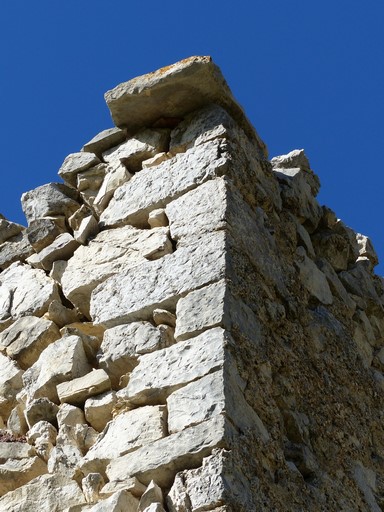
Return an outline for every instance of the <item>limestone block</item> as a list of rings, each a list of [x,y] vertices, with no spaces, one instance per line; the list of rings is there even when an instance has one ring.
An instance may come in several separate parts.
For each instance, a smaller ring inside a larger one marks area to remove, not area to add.
[[[178,297],[204,285],[224,277],[226,263],[225,248],[225,235],[222,231],[204,236],[198,243],[186,247],[182,247],[172,254],[156,261],[143,263],[119,275],[109,278],[92,292],[90,312],[95,322],[109,327],[134,320],[140,320],[152,317],[153,308],[159,308],[167,309],[174,306]]]
[[[44,318],[49,321],[54,322],[59,328],[63,328],[64,326],[78,322],[82,316],[80,312],[76,308],[71,309],[64,306],[61,302],[57,300],[53,300],[49,305],[47,313],[45,313]]]
[[[149,445],[166,435],[166,406],[146,406],[117,415],[107,426],[84,458],[81,464],[81,468],[84,473],[93,472],[103,472],[108,463],[124,454],[134,451],[145,445]]]
[[[324,304],[332,304],[333,298],[331,291],[328,284],[326,276],[321,271],[314,262],[307,257],[305,253],[305,249],[300,246],[297,250],[298,259],[295,261],[299,271],[300,278],[304,286],[313,297],[315,297]]]
[[[50,271],[52,267],[53,262],[59,260],[68,260],[73,254],[75,250],[79,247],[79,243],[68,233],[63,233],[56,238],[51,244],[46,247],[38,254],[40,262],[42,266],[45,270]]]
[[[165,212],[165,209],[161,208],[153,210],[149,213],[148,219],[148,223],[151,228],[168,226],[169,222]]]
[[[108,167],[105,163],[101,163],[77,174],[77,188],[81,193],[84,192],[95,196],[102,183],[104,178]],[[85,197],[82,195],[83,199]]]
[[[84,496],[76,482],[62,475],[54,474],[46,474],[34,479],[34,480],[25,486],[21,480],[18,484],[23,486],[9,493],[0,499],[0,509],[4,512],[26,512],[30,509],[31,504],[37,504],[39,512],[51,512],[57,509],[59,503],[68,507],[85,503]],[[39,465],[45,465],[42,460]]]
[[[82,376],[89,372],[91,368],[87,360],[82,343],[81,338],[77,336],[67,336],[56,341],[48,346],[41,354],[38,360],[23,374],[23,382],[30,400],[44,396],[56,403],[60,402],[56,390],[57,384]]]
[[[120,186],[131,179],[132,175],[124,165],[119,161],[111,163],[107,168],[107,172],[100,188],[94,200],[93,205],[94,208],[99,215],[102,213],[107,206],[115,191]]]
[[[374,267],[379,263],[378,257],[371,241],[367,236],[357,233],[356,236],[356,240],[358,245],[359,251],[359,257],[367,257],[371,262]]]
[[[31,221],[26,231],[28,239],[30,243],[36,252],[40,251],[52,243],[63,230],[58,224],[53,217],[47,217],[43,218],[37,218]]]
[[[96,369],[85,375],[66,382],[63,382],[57,385],[57,393],[61,403],[69,403],[73,405],[80,405],[84,403],[87,398],[97,395],[109,390],[111,385],[108,374],[102,369]]]
[[[0,333],[0,349],[4,348],[6,353],[10,358],[15,359],[20,367],[25,370],[35,363],[43,350],[51,343],[60,338],[60,333],[58,327],[52,322],[48,320],[34,316],[25,316],[15,321],[12,325]]]
[[[37,423],[41,421],[45,421],[53,424],[56,423],[56,417],[58,410],[58,406],[45,397],[26,402],[27,403],[25,409],[25,417],[29,428],[33,427]]]
[[[91,473],[82,479],[81,484],[83,492],[87,502],[91,504],[97,502],[99,498],[100,491],[104,484],[104,479],[100,473]]]
[[[65,403],[61,404],[57,413],[57,421],[59,428],[63,425],[72,426],[79,424],[86,424],[86,419],[83,410],[75,406]]]
[[[217,105],[208,105],[186,116],[171,133],[170,152],[174,154],[185,151],[189,148],[219,138],[229,138],[235,129],[235,123],[228,113],[221,107]]]
[[[8,492],[13,491],[29,482],[33,479],[47,472],[47,465],[39,457],[35,456],[17,460],[19,459],[10,459],[3,464],[0,464],[0,496],[4,496]],[[5,508],[1,508],[2,511],[8,510]],[[18,508],[14,509],[7,509],[14,511]],[[0,507],[2,507],[1,500],[0,501]]]
[[[153,167],[158,165],[168,159],[172,156],[170,153],[166,152],[160,152],[153,157],[145,160],[142,163],[142,167],[143,169]]]
[[[56,260],[58,261],[53,262],[52,269],[49,275],[56,283],[61,284],[61,279],[66,267],[68,263],[67,261],[60,260]]]
[[[89,509],[89,512],[122,512],[120,511],[129,512],[137,512],[137,509],[139,501],[130,493],[126,490],[120,490],[115,493],[108,498],[104,500],[99,502],[95,505]]]
[[[28,443],[34,446],[37,454],[42,459],[47,462],[49,458],[55,444],[56,444],[57,432],[56,428],[50,423],[46,421],[40,421],[34,425],[27,433],[27,439]]]
[[[184,118],[186,114],[210,103],[216,103],[225,108],[255,142],[262,152],[267,156],[266,148],[258,136],[239,105],[234,98],[220,70],[212,61],[211,57],[205,56],[194,56],[171,65],[121,84],[106,93],[105,98],[115,124],[120,127],[125,126],[129,130],[135,131],[142,126],[150,126],[158,120],[170,118]]]
[[[82,151],[94,153],[100,158],[103,152],[119,144],[124,141],[126,137],[126,133],[125,131],[115,127],[101,131],[88,142],[83,146]]]
[[[173,158],[162,163],[156,167],[143,170],[135,175],[132,179],[117,189],[108,206],[100,217],[100,221],[103,226],[116,226],[129,223],[141,227],[146,227],[149,213],[154,209],[163,208],[172,200],[211,178],[223,173],[228,165],[228,156],[221,156],[220,141],[216,140],[191,149],[185,153],[177,155]]]
[[[294,150],[287,154],[278,156],[271,159],[272,167],[277,168],[286,169],[299,168],[304,171],[310,171],[310,164],[308,159],[303,149],[299,150]]]
[[[78,228],[74,233],[73,236],[76,241],[81,244],[85,245],[89,238],[94,237],[99,231],[98,223],[96,219],[93,215],[89,215],[82,220]]]
[[[31,256],[34,251],[30,244],[25,230],[14,237],[7,240],[7,241],[0,245],[0,270],[7,268],[13,263],[17,261],[25,261]]]
[[[170,347],[139,357],[139,363],[132,371],[128,385],[118,392],[118,396],[126,398],[133,404],[158,403],[159,400],[164,400],[170,393],[178,388],[223,366],[225,355],[225,345],[232,341],[229,334],[220,328],[215,328],[201,334],[195,338],[175,344]]]
[[[79,247],[69,262],[63,274],[61,281],[64,295],[87,316],[89,315],[89,304],[91,292],[102,282],[109,277],[122,271],[136,266],[147,259],[156,259],[173,250],[165,228],[160,228],[153,230],[141,230],[128,226],[117,229],[101,232],[86,246]]]
[[[103,160],[108,163],[119,161],[123,163],[131,173],[138,172],[141,168],[142,161],[155,156],[158,153],[163,152],[168,150],[169,129],[146,129],[138,132],[132,137],[118,146],[103,153]]]
[[[68,155],[65,159],[58,172],[59,176],[67,183],[72,186],[76,186],[76,177],[79,172],[84,171],[97,164],[101,162],[95,154],[88,152],[76,152]]]
[[[228,446],[233,435],[232,428],[224,417],[220,415],[210,420],[159,440],[120,457],[113,459],[107,467],[106,473],[110,482],[115,482],[135,475],[143,483],[148,485],[152,479],[161,487],[170,487],[176,474],[180,470],[198,466],[204,457],[210,454],[213,448]]]
[[[112,420],[112,412],[117,400],[115,391],[109,391],[87,399],[84,405],[84,412],[86,421],[98,432],[102,432],[109,421]]]
[[[35,451],[31,445],[24,442],[0,442],[0,464],[2,464],[9,459],[19,460],[20,459],[31,457],[35,455]]]
[[[20,233],[24,228],[23,226],[16,223],[10,221],[4,218],[0,218],[0,244],[2,244],[9,239],[14,237]]]
[[[21,200],[23,211],[29,224],[30,222],[43,217],[58,216],[63,216],[68,219],[80,206],[77,200],[78,196],[76,191],[63,184],[53,183],[49,183],[27,192],[22,195]]]
[[[22,376],[24,372],[17,365],[17,364],[6,356],[0,353],[0,399],[1,415],[4,420],[8,417],[11,411],[16,404],[16,395],[21,390],[23,385]]]
[[[42,316],[48,309],[49,304],[52,300],[59,299],[59,295],[57,286],[53,280],[46,276],[45,272],[41,270],[33,269],[28,265],[18,263],[14,263],[7,269],[0,274],[0,320],[5,320],[10,317],[14,319],[27,315]]]
[[[133,495],[137,497],[141,497],[144,492],[146,488],[136,477],[129,477],[122,480],[113,482],[109,482],[101,489],[101,494],[105,496],[109,496],[119,490],[123,490],[124,489],[128,491]]]
[[[12,410],[8,418],[6,427],[14,436],[18,436],[25,435],[28,429],[28,426],[24,414],[24,408],[25,410],[24,404],[18,403]]]
[[[138,508],[138,512],[143,512],[152,505],[156,505],[157,504],[161,506],[161,509],[164,503],[163,494],[161,488],[152,480],[147,487],[140,500]],[[156,508],[153,510],[157,510]]]
[[[153,312],[153,319],[156,325],[158,326],[162,324],[163,324],[167,325],[171,327],[175,327],[176,325],[176,316],[172,313],[164,309],[155,309]]]
[[[243,394],[245,384],[236,371],[234,362],[227,361],[224,368],[191,383],[175,391],[167,398],[168,416],[168,429],[170,433],[178,432],[188,427],[210,419],[219,414],[224,414],[241,430],[253,429],[265,443],[269,438],[268,433],[262,422],[256,413],[247,403]]]
[[[196,469],[188,470],[178,473],[167,497],[167,504],[170,512],[178,512],[206,510],[215,510],[221,503],[233,504],[235,510],[256,510],[252,500],[249,481],[245,478],[238,463],[234,461],[231,453],[224,450],[214,450],[214,454],[203,459],[202,466]]]
[[[131,371],[137,363],[137,359],[140,354],[148,353],[158,349],[162,348],[160,331],[148,322],[133,322],[129,324],[121,325],[105,330],[104,337],[97,356],[100,367],[105,369],[111,379],[113,388],[117,388],[121,376]]]

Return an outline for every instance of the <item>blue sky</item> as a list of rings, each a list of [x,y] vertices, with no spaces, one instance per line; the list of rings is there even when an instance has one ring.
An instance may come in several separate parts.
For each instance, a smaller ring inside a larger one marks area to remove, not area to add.
[[[0,142],[1,160],[0,212],[12,220],[25,223],[20,206],[21,193],[42,184],[58,180],[57,171],[66,155],[80,149],[83,144],[101,130],[112,125],[103,97],[104,92],[121,82],[192,55],[210,55],[221,68],[236,97],[268,147],[271,157],[303,147],[322,183],[319,201],[331,207],[342,220],[356,230],[370,236],[383,263],[376,271],[384,275],[383,200],[384,177],[381,156],[384,138],[384,2],[380,0],[366,2],[325,0],[318,2],[303,0],[247,0],[235,2],[210,0],[185,3],[181,1],[65,0],[3,0],[0,9],[0,92],[2,101]]]

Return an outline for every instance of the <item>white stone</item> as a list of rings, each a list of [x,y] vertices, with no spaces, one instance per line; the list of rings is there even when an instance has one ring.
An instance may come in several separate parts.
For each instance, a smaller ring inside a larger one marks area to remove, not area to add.
[[[121,143],[126,137],[126,133],[125,131],[115,127],[101,131],[88,142],[83,146],[82,151],[90,152],[96,154],[100,157],[102,153],[108,149]]]
[[[8,460],[6,459],[21,459],[30,457],[36,455],[34,448],[31,445],[24,442],[0,442],[0,465]]]
[[[56,444],[57,432],[56,428],[53,425],[46,421],[38,421],[27,433],[27,439],[28,443],[34,446],[37,453],[40,458],[47,462],[54,446]]]
[[[86,246],[81,246],[70,260],[63,274],[61,282],[65,296],[88,317],[89,313],[89,303],[92,290],[107,278],[124,270],[135,267],[141,262],[158,258],[172,251],[171,243],[168,237],[166,228],[160,228],[152,230],[141,230],[128,226],[113,230],[101,232]]]
[[[76,241],[81,244],[85,245],[89,238],[94,237],[99,231],[98,223],[96,219],[93,215],[89,215],[82,220],[77,230],[75,230],[73,236]]]
[[[165,209],[161,208],[153,210],[149,213],[148,219],[148,223],[151,228],[168,226],[169,222],[165,212]]]
[[[112,482],[123,480],[131,476],[135,476],[143,483],[148,485],[152,479],[161,487],[169,487],[173,482],[176,473],[180,470],[198,466],[204,457],[210,454],[214,447],[224,447],[229,443],[233,433],[232,428],[224,417],[220,415],[208,421],[161,439],[127,454],[112,460],[108,466],[106,472],[108,479]]]
[[[102,488],[101,493],[105,496],[109,496],[115,492],[124,489],[128,491],[132,494],[137,497],[141,497],[144,492],[146,488],[136,477],[128,477],[128,478],[121,480],[113,482],[109,482]]]
[[[58,406],[45,397],[32,400],[28,400],[26,404],[24,414],[29,428],[33,427],[37,423],[41,421],[45,421],[53,424],[56,423],[56,417],[58,410]],[[18,398],[20,400],[19,395]]]
[[[175,252],[156,261],[142,263],[134,268],[107,280],[95,289],[92,294],[90,311],[95,322],[109,327],[130,321],[148,319],[152,317],[153,309],[160,307],[166,309],[170,306],[174,306],[179,296],[214,281],[224,277],[226,265],[225,236],[224,232],[220,232],[204,236],[199,242],[188,247],[182,247]]]
[[[0,349],[4,348],[7,355],[13,359],[15,359],[20,367],[25,370],[35,363],[41,353],[48,345],[61,337],[58,327],[51,321],[33,316],[26,316],[17,320],[0,334]]]
[[[81,409],[69,404],[65,403],[60,405],[59,410],[57,414],[57,420],[59,428],[63,425],[74,426],[78,424],[86,424],[86,419],[84,413]]]
[[[139,503],[138,512],[143,512],[152,505],[158,504],[162,506],[164,502],[163,495],[161,488],[152,480],[149,484],[142,496]]]
[[[165,406],[146,406],[119,414],[109,423],[82,461],[81,468],[83,472],[103,472],[107,464],[111,461],[129,452],[134,451],[143,446],[150,444],[166,435],[166,410]]]
[[[5,421],[16,404],[16,394],[22,389],[23,385],[22,377],[24,372],[17,365],[17,364],[6,356],[0,353],[0,402],[1,416]]]
[[[61,260],[68,260],[73,254],[75,250],[79,247],[79,243],[68,233],[63,233],[58,236],[51,244],[46,247],[37,255],[40,263],[45,270],[50,271],[52,267],[54,261]]]
[[[100,218],[101,223],[105,226],[114,226],[125,223],[146,227],[148,216],[151,210],[162,208],[168,203],[182,194],[222,172],[227,164],[227,156],[219,156],[220,141],[214,141],[191,149],[185,153],[177,155],[173,158],[162,163],[156,167],[143,170],[116,190],[114,196]]]
[[[81,483],[83,492],[86,499],[87,503],[94,503],[98,501],[99,496],[101,488],[104,486],[104,479],[100,473],[91,473],[84,477]]]
[[[156,325],[160,326],[158,325],[164,324],[174,328],[176,325],[176,316],[172,313],[164,309],[155,309],[153,312],[153,319]]]
[[[108,392],[89,398],[85,401],[84,408],[85,419],[97,432],[102,432],[108,422],[112,420],[112,412],[117,400],[115,391],[108,391]]]
[[[109,390],[111,385],[108,374],[102,369],[95,369],[85,375],[57,385],[57,393],[61,403],[69,403],[73,405],[82,405],[88,397],[97,395]]]
[[[14,319],[27,315],[42,316],[48,309],[49,305],[52,300],[59,300],[59,295],[57,285],[53,280],[46,276],[45,272],[41,270],[33,269],[28,265],[15,263],[0,274],[0,320],[5,320],[10,317]]]
[[[24,485],[33,479],[47,472],[47,465],[39,457],[35,456],[17,460],[19,459],[10,459],[3,464],[0,464],[0,497]],[[7,510],[14,512],[19,509],[8,509],[2,505],[2,501],[0,498],[0,510],[4,511]]]
[[[113,195],[115,190],[124,183],[131,179],[132,175],[123,164],[118,161],[113,163],[107,167],[107,172],[104,179],[102,184],[94,200],[93,205],[94,208],[99,215],[104,211]]]
[[[172,157],[168,152],[160,152],[153,157],[145,160],[142,163],[142,167],[143,169],[152,167],[156,166]]]
[[[88,510],[90,512],[137,512],[138,500],[132,494],[125,490],[120,490],[122,491],[118,491],[111,496],[105,500],[101,501]]]
[[[73,189],[63,184],[55,183],[49,183],[27,192],[22,195],[21,200],[23,211],[27,219],[28,223],[35,220],[45,217],[55,217],[62,216],[68,219],[80,206],[78,202],[78,193]]]
[[[58,172],[59,176],[66,182],[72,186],[76,186],[76,176],[79,172],[84,171],[97,164],[101,162],[95,154],[87,152],[76,152],[68,155],[65,159]]]
[[[131,323],[114,327],[105,331],[103,339],[98,356],[99,366],[105,369],[111,378],[112,386],[116,389],[119,385],[119,381],[121,376],[131,371],[137,363],[137,359],[140,354],[148,353],[163,347],[161,343],[161,332],[148,322],[133,322]]]
[[[205,332],[195,338],[175,344],[170,347],[140,357],[138,365],[133,369],[127,387],[118,392],[118,396],[126,398],[131,402],[138,405],[163,400],[174,390],[223,366],[225,355],[225,345],[231,342],[231,337],[220,328],[216,328]]]
[[[41,354],[36,363],[25,372],[23,376],[23,381],[30,400],[36,398],[45,396],[55,403],[59,402],[56,389],[56,385],[62,382],[85,375],[91,369],[86,357],[81,339],[79,336],[67,336],[56,341],[48,346]]]

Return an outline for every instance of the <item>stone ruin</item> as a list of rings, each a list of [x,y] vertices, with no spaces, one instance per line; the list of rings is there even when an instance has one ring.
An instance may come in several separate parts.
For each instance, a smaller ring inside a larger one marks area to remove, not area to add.
[[[302,149],[268,160],[267,149],[233,97],[219,69],[209,57],[194,57],[122,84],[105,94],[116,127],[100,132],[78,152],[68,155],[58,173],[64,183],[49,183],[22,195],[22,206],[28,222],[28,228],[0,218],[0,511],[133,512],[384,511],[384,442],[383,419],[384,365],[384,281],[372,271],[378,260],[370,240],[345,225],[330,208],[317,204],[318,181]]]

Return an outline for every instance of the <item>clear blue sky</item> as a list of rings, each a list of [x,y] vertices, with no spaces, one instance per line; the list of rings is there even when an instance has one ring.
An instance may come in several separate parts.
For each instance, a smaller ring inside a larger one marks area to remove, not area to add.
[[[303,147],[322,183],[319,201],[331,207],[350,227],[371,237],[383,264],[377,270],[384,275],[383,200],[384,177],[381,156],[384,138],[384,1],[326,0],[319,2],[307,0],[241,0],[236,2],[211,0],[186,2],[172,0],[133,2],[126,0],[2,0],[0,10],[0,53],[1,131],[0,135],[1,167],[0,212],[12,220],[25,223],[20,206],[21,193],[42,184],[58,180],[57,171],[66,155],[80,149],[85,142],[101,130],[112,125],[102,94],[121,82],[192,55],[210,55],[221,68],[235,95],[268,147],[271,157]]]

